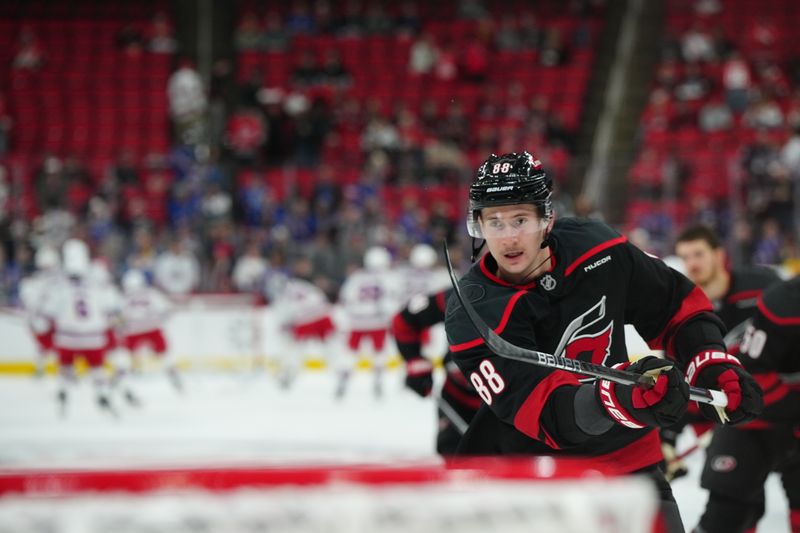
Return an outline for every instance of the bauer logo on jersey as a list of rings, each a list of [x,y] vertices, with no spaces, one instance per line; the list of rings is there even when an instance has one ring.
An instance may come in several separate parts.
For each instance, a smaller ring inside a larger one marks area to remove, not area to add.
[[[606,299],[604,295],[597,303],[584,313],[573,320],[565,330],[556,351],[556,355],[563,355],[571,359],[578,359],[600,365],[604,364],[610,354],[613,331],[613,321],[603,323],[606,316]]]
[[[556,286],[557,282],[553,276],[549,274],[545,274],[540,280],[539,282],[543,289],[548,291],[552,291]]]

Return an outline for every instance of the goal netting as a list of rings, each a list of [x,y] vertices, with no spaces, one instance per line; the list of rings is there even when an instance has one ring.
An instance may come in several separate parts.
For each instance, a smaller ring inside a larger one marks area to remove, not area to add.
[[[163,533],[204,532],[247,533],[434,533],[453,532],[634,533],[653,532],[658,508],[654,489],[646,479],[611,476],[570,461],[539,458],[509,461],[491,460],[471,461],[458,464],[346,465],[331,466],[71,471],[0,471],[0,533],[17,532],[80,533]]]

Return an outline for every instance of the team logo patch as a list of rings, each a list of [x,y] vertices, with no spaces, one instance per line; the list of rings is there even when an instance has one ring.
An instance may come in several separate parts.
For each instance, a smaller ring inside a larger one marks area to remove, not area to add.
[[[557,355],[563,355],[568,358],[586,361],[595,364],[603,365],[609,357],[613,334],[613,321],[604,322],[606,315],[606,297],[602,296],[600,300],[588,310],[571,321],[563,333],[555,353]]]
[[[539,282],[543,289],[548,291],[552,291],[557,285],[557,281],[550,274],[546,274],[541,278],[540,278]]]
[[[718,455],[713,458],[711,463],[711,467],[714,471],[722,473],[727,473],[733,471],[737,466],[737,460],[733,456],[727,455]]]

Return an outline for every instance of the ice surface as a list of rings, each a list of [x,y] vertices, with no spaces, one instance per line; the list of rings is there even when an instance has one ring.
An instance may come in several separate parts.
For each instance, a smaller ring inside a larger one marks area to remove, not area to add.
[[[134,386],[145,404],[140,408],[131,407],[115,397],[121,416],[116,421],[95,407],[92,387],[85,381],[73,390],[67,418],[60,418],[55,399],[56,379],[0,377],[0,469],[29,468],[133,468],[151,466],[207,466],[313,464],[357,462],[437,461],[433,452],[436,425],[433,401],[421,399],[403,388],[400,371],[386,374],[383,398],[374,399],[372,375],[364,372],[355,375],[345,399],[334,400],[335,378],[329,372],[307,372],[300,376],[289,391],[281,390],[267,373],[186,375],[185,393],[176,393],[164,376],[144,376]],[[702,451],[689,456],[690,476],[672,484],[687,528],[695,526],[707,497],[697,484],[703,456]],[[788,511],[778,478],[772,475],[767,484],[767,510],[758,532],[788,533]],[[692,443],[688,434],[679,443],[679,449]]]

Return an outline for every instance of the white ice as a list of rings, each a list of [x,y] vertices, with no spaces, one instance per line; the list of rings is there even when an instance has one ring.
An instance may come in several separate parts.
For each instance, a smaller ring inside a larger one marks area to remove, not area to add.
[[[135,385],[145,404],[140,408],[127,407],[121,398],[115,398],[121,417],[116,420],[96,409],[90,384],[82,383],[73,391],[67,418],[60,418],[55,400],[56,382],[53,378],[0,377],[0,470],[23,468],[131,468],[153,466],[225,466],[232,465],[321,464],[360,462],[436,461],[433,446],[436,426],[434,405],[403,388],[400,372],[386,374],[383,398],[376,400],[372,394],[372,375],[364,372],[355,375],[345,399],[334,401],[335,380],[330,372],[304,372],[289,391],[280,390],[266,373],[185,375],[185,392],[178,394],[162,376],[145,376]],[[687,528],[695,526],[707,498],[698,481],[703,455],[701,451],[689,457],[690,475],[672,484]],[[786,502],[778,479],[772,475],[767,485],[767,511],[759,526],[758,532],[781,533],[789,532]],[[679,447],[691,444],[690,434],[679,443]]]

